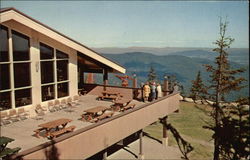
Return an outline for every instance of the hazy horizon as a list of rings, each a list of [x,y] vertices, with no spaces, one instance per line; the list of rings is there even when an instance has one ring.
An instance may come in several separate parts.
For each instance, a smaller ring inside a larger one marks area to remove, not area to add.
[[[213,47],[191,47],[193,46],[187,47],[180,47],[182,46],[178,47],[170,47],[168,46],[164,47],[160,47],[146,46],[135,46],[121,47],[111,46],[109,47],[89,47],[92,48],[154,48],[158,49],[159,47],[159,49],[168,48],[191,48],[189,49],[197,48],[208,49],[212,49],[216,47],[217,46]],[[233,47],[233,48],[231,47],[230,49],[249,49],[249,47],[243,47],[237,48],[239,47]]]

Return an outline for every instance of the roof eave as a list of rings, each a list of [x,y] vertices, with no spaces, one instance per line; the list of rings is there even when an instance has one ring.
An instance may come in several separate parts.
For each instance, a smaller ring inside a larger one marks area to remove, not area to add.
[[[46,35],[50,35],[50,37],[80,52],[90,57],[95,59],[100,62],[110,67],[114,70],[121,73],[125,73],[126,69],[120,65],[101,55],[95,51],[74,40],[63,34],[40,22],[19,11],[14,8],[5,8],[0,10],[1,16],[1,23],[12,19],[18,22],[37,31],[41,33]],[[27,23],[31,24],[27,26]]]

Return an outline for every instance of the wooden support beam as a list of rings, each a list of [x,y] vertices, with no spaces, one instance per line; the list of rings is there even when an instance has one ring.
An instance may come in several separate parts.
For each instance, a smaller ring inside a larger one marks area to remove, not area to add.
[[[139,131],[139,154],[138,159],[143,160],[144,159],[143,148],[143,144],[142,140],[143,136],[143,131],[141,131],[143,130]]]
[[[162,144],[165,146],[168,146],[168,142],[167,127],[167,119],[168,117],[167,116],[165,117],[162,119],[161,119],[163,130]]]
[[[107,149],[105,149],[103,153],[103,160],[107,160]]]

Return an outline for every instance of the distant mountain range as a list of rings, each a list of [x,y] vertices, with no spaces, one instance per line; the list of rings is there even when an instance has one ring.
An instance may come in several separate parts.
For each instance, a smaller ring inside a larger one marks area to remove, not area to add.
[[[115,54],[116,53],[108,54],[109,53],[102,54],[112,60],[116,61],[127,69],[127,74],[131,76],[135,73],[137,76],[139,84],[146,81],[150,66],[153,66],[156,71],[157,75],[157,79],[162,82],[164,75],[175,75],[178,81],[184,86],[185,92],[188,96],[189,92],[189,88],[191,87],[191,80],[194,80],[199,69],[202,73],[202,77],[204,81],[208,80],[209,78],[208,74],[205,70],[203,66],[205,64],[213,64],[213,58],[204,56],[204,55],[200,56],[201,51],[207,55],[216,54],[209,51],[202,50],[184,50],[173,53],[174,52],[162,55],[154,53],[138,52],[131,52]],[[235,62],[231,62],[231,66],[234,68],[239,68],[243,67],[246,68],[246,72],[241,75],[247,79],[246,86],[249,82],[249,64],[244,64],[246,59],[246,54],[244,48],[242,52],[241,48],[239,53],[237,61],[241,61],[241,64]],[[236,98],[239,96],[245,96],[249,95],[249,86],[241,91],[233,93],[229,98],[232,99]],[[120,80],[113,76],[110,77],[110,82],[115,84],[119,84]]]
[[[131,52],[138,52],[151,53],[157,55],[180,55],[189,57],[193,58],[203,58],[213,60],[216,55],[216,53],[212,51],[212,48],[191,48],[171,47],[160,48],[146,47],[136,47],[120,48],[116,48],[109,47],[105,48],[92,48],[96,51],[100,53],[117,54],[121,54]],[[229,60],[240,64],[249,65],[249,48],[230,48],[229,51]]]

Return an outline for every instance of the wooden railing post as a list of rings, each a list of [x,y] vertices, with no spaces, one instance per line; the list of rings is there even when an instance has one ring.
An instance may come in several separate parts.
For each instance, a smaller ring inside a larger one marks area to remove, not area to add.
[[[167,120],[168,116],[166,116],[160,121],[162,121],[163,133],[162,143],[164,146],[168,146],[168,142],[167,127]]]
[[[168,87],[168,79],[166,78],[164,78],[164,87],[163,85],[164,92],[164,96],[168,95],[168,90],[169,92]]]
[[[108,84],[108,73],[107,69],[104,69],[103,72],[103,81],[104,87],[104,91],[106,91],[106,87]]]

